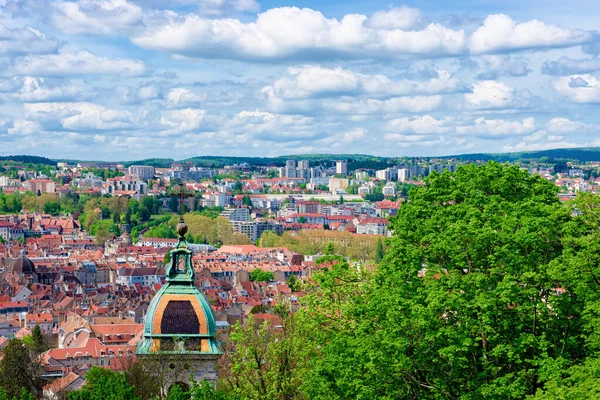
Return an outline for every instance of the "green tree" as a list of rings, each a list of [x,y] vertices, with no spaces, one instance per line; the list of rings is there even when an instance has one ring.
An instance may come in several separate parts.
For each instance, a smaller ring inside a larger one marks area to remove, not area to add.
[[[72,392],[68,394],[68,399],[73,400],[141,400],[141,398],[135,394],[135,388],[128,383],[125,374],[114,372],[108,369],[97,367],[92,367],[86,375],[86,384],[80,390]]]
[[[39,325],[35,325],[32,330],[31,336],[31,341],[28,347],[30,348],[33,353],[37,355],[42,353],[47,350],[47,346],[40,327]]]
[[[3,350],[3,356],[0,362],[0,387],[4,389],[8,398],[18,397],[23,390],[36,395],[40,392],[43,382],[41,379],[41,369],[38,363],[33,360],[31,351],[27,348],[21,340],[12,338]]]
[[[59,202],[55,201],[49,201],[44,204],[44,212],[53,215],[58,215],[60,211],[60,206]]]
[[[259,268],[255,268],[250,274],[250,279],[251,281],[264,282],[269,282],[273,280],[274,279],[274,275],[272,272],[268,271],[264,271]]]
[[[289,287],[292,292],[296,292],[300,290],[301,284],[301,283],[293,273],[289,276],[289,277],[286,282],[288,287]]]
[[[368,398],[470,399],[489,398],[524,398],[544,387],[544,382],[555,381],[559,371],[597,351],[597,341],[590,333],[599,321],[598,287],[594,280],[594,258],[584,264],[580,248],[586,243],[571,238],[581,236],[581,229],[598,234],[574,218],[573,207],[561,205],[555,186],[539,176],[531,176],[517,167],[490,163],[481,166],[471,165],[460,166],[455,173],[432,174],[423,187],[412,188],[407,201],[392,220],[393,237],[373,280],[352,279],[360,272],[347,266],[345,274],[334,274],[345,262],[329,260],[330,267],[316,276],[320,293],[303,301],[312,317],[307,320],[313,325],[308,341],[319,347],[320,357],[313,360],[304,384],[309,397],[317,399]],[[588,256],[600,256],[599,246],[590,239]]]
[[[110,240],[114,238],[114,234],[109,231],[105,229],[101,229],[96,232],[95,239],[95,243],[100,246],[104,246],[108,240]]]
[[[242,204],[248,207],[252,207],[252,202],[250,197],[246,195],[242,199]]]
[[[229,394],[229,398],[257,400],[304,399],[304,395],[300,388],[302,380],[304,363],[309,345],[303,341],[295,314],[289,313],[289,306],[284,304],[278,307],[276,314],[278,318],[277,327],[268,322],[258,323],[252,314],[241,324],[236,324],[232,327],[230,335],[230,345],[226,348],[221,365],[220,377],[223,389]],[[207,388],[203,388],[206,394],[204,398],[209,399],[208,395],[213,395]]]
[[[382,237],[378,237],[377,242],[375,256],[375,261],[376,263],[380,263],[383,259],[384,257],[384,253],[383,242],[381,238]]]

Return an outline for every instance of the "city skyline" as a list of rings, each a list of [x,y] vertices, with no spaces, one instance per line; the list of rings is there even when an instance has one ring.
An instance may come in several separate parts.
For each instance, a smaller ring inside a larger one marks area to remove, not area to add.
[[[261,156],[267,157],[300,154],[372,154],[376,156],[442,156],[472,153],[493,153],[575,147],[600,146],[596,108],[600,100],[600,31],[594,16],[600,12],[600,3],[578,0],[567,3],[556,1],[517,2],[461,1],[453,4],[437,1],[384,2],[380,1],[329,2],[297,1],[291,5],[280,1],[236,0],[176,0],[166,10],[159,1],[95,0],[64,1],[0,0],[0,31],[4,39],[0,47],[0,133],[1,153],[41,155],[49,158],[118,161],[177,155],[179,159],[202,155]]]

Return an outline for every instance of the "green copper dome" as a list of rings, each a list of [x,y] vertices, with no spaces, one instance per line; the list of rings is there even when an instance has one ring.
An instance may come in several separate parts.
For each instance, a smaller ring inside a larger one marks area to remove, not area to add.
[[[205,297],[194,283],[194,271],[192,263],[192,252],[187,247],[184,237],[187,227],[182,219],[177,227],[179,239],[175,249],[170,251],[170,263],[166,270],[166,283],[152,300],[149,306],[145,323],[142,340],[138,343],[136,354],[140,355],[151,354],[220,354],[216,339],[217,331],[213,313],[209,304]]]

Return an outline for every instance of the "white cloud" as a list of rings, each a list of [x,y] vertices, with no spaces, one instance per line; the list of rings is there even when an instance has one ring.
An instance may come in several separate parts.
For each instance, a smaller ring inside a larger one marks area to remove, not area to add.
[[[209,19],[193,14],[183,16],[168,12],[146,23],[147,29],[136,34],[132,39],[134,43],[142,47],[193,57],[224,58],[252,60],[305,59],[317,57],[386,58],[400,58],[409,55],[438,54],[457,54],[465,49],[466,37],[464,31],[448,29],[439,24],[432,23],[420,30],[375,29],[368,26],[369,17],[359,14],[347,14],[341,20],[326,18],[321,12],[306,8],[283,7],[275,8],[259,14],[255,22],[245,23],[235,19]]]
[[[254,0],[193,0],[193,2],[198,4],[199,11],[208,14],[220,14],[227,11],[248,12],[256,12],[260,10],[260,4]],[[189,0],[185,1],[189,3]]]
[[[555,61],[547,61],[543,64],[541,69],[543,73],[551,75],[568,75],[592,72],[600,70],[600,59],[596,58],[584,59],[573,59],[563,56]]]
[[[49,37],[40,31],[31,27],[19,28],[11,28],[0,22],[0,55],[5,54],[13,55],[16,54],[41,53],[52,52],[56,50],[60,44],[55,38]]]
[[[504,107],[510,104],[513,98],[513,89],[502,82],[498,81],[488,80],[486,81],[474,82],[472,93],[468,93],[464,95],[467,102],[478,107],[490,107],[494,108],[499,107]]]
[[[58,54],[32,55],[21,57],[16,60],[15,73],[23,75],[52,76],[95,75],[94,74],[128,76],[139,76],[145,73],[145,66],[143,62],[139,60],[110,58],[97,56],[89,51],[84,50],[75,52],[62,52]]]
[[[455,92],[461,88],[460,82],[451,76],[448,72],[443,70],[437,71],[437,77],[423,81],[419,81],[404,79],[394,81],[383,75],[369,75],[357,73],[353,71],[339,67],[335,68],[328,68],[308,65],[306,66],[289,68],[288,72],[290,76],[276,80],[271,87],[263,88],[263,90],[271,90],[278,97],[284,99],[291,99],[315,97],[334,97],[342,95],[358,95],[367,94],[375,96],[400,96],[420,94],[434,94]]]
[[[565,47],[584,43],[593,38],[591,33],[579,30],[573,30],[565,29],[536,20],[518,23],[506,15],[502,14],[488,15],[483,25],[477,29],[469,39],[470,50],[474,53],[488,53],[506,50],[530,49],[550,47]]]
[[[23,85],[20,90],[16,95],[19,100],[25,102],[66,101],[86,99],[92,97],[92,95],[81,82],[73,82],[61,85],[52,86],[48,86],[45,82],[44,78],[24,77],[23,80]]]
[[[509,121],[498,119],[492,119],[478,118],[475,120],[473,125],[461,126],[457,127],[456,131],[461,134],[471,134],[484,137],[515,136],[524,135],[532,133],[536,130],[536,126],[534,118],[530,117],[525,119],[521,122],[517,121]]]
[[[394,29],[399,29],[404,30],[416,27],[414,26],[420,22],[420,11],[403,5],[403,6],[390,9],[386,11],[378,11],[368,18],[367,23],[368,26],[375,29],[385,29],[389,30]]]
[[[483,61],[484,71],[478,75],[478,79],[485,80],[494,80],[501,76],[506,76],[519,77],[528,75],[532,71],[528,66],[527,61],[523,58],[515,58],[510,56],[492,55],[485,55],[480,57]]]
[[[257,110],[252,111],[244,110],[239,113],[230,121],[225,125],[225,129],[230,130],[238,134],[249,134],[255,139],[277,142],[284,142],[296,140],[309,140],[319,138],[322,134],[313,123],[313,119],[310,117],[299,115],[276,114]]]
[[[167,95],[167,100],[174,105],[184,105],[197,104],[201,102],[206,100],[206,95],[202,96],[195,93],[189,90],[184,88],[179,87],[171,89]]]
[[[586,74],[561,77],[551,83],[555,90],[562,95],[577,103],[596,103],[600,102],[600,82],[595,76]]]
[[[95,35],[110,34],[126,30],[141,22],[143,15],[141,7],[134,4],[129,3],[125,0],[79,0],[74,2],[66,1],[57,1],[52,4],[52,11],[50,18],[54,26],[66,33],[71,34],[90,34]]]
[[[447,125],[447,120],[438,120],[428,115],[421,116],[408,118],[408,117],[393,119],[386,124],[386,129],[392,132],[403,134],[414,134],[419,135],[440,134],[448,132],[450,129]]]
[[[86,102],[53,102],[49,103],[25,103],[26,118],[44,121],[59,121],[64,130],[76,131],[127,129],[133,128],[136,124],[135,118],[129,111],[123,110],[109,109],[103,106],[97,104]]]
[[[169,129],[166,132],[166,134],[172,134],[199,130],[202,126],[207,114],[205,110],[201,109],[187,108],[186,109],[176,110],[171,110],[163,112],[160,123]]]
[[[334,101],[328,100],[321,103],[322,107],[327,110],[332,110],[344,114],[364,115],[365,114],[387,114],[403,112],[419,113],[432,111],[439,107],[442,100],[441,96],[437,95],[435,96],[415,96],[397,97],[384,100],[373,99],[361,100],[343,100]]]
[[[13,127],[8,129],[8,134],[11,135],[25,135],[25,136],[38,134],[42,132],[42,127],[39,122],[35,121],[24,120],[20,119],[15,121]]]
[[[582,122],[576,121],[572,121],[566,118],[558,117],[553,118],[546,123],[546,130],[553,133],[557,133],[561,134],[568,133],[575,133],[584,132],[592,130],[598,130],[598,125],[592,124],[587,124]]]
[[[516,109],[528,107],[537,99],[527,90],[517,91],[513,88],[500,81],[490,80],[478,81],[473,84],[471,93],[466,93],[464,97],[469,107],[479,109]]]

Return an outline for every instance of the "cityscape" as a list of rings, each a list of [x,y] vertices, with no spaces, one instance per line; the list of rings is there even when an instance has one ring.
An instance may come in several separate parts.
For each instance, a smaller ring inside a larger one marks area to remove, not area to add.
[[[200,400],[491,399],[568,400],[600,399],[600,113],[600,3],[587,0],[502,1],[464,0],[349,1],[209,0],[0,0],[0,400]]]

